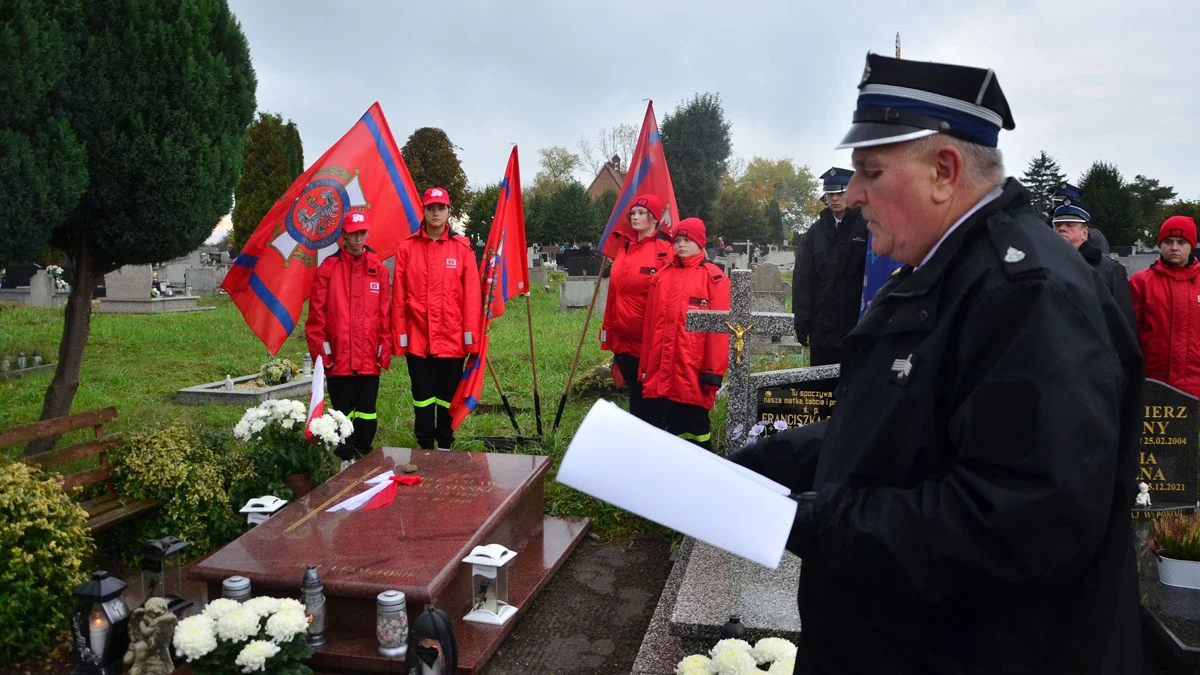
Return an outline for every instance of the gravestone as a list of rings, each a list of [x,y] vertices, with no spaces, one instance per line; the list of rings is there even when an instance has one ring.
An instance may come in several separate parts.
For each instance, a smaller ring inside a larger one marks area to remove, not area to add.
[[[790,289],[782,280],[781,273],[778,267],[772,264],[766,263],[757,266],[752,274],[753,282],[753,311],[770,312],[787,312],[787,300],[790,294]]]
[[[1200,435],[1200,400],[1158,380],[1146,379],[1143,390],[1144,415],[1139,445],[1136,483],[1146,483],[1150,490],[1151,508],[1132,508],[1131,514],[1138,523],[1137,532],[1139,536],[1146,532],[1149,519],[1155,515],[1170,510],[1193,509],[1197,506]]]
[[[220,286],[231,265],[216,264],[193,268],[189,268],[185,273],[184,279],[186,287],[190,287],[192,295],[199,296],[219,295]]]
[[[819,377],[809,380],[801,380],[799,375],[815,376],[814,369],[795,369],[795,376],[786,384],[757,388],[757,421],[767,423],[783,421],[791,428],[813,424],[831,416],[836,402],[834,394],[837,384],[837,377]],[[789,371],[775,371],[780,374]]]
[[[15,289],[24,286],[28,286],[33,276],[41,267],[35,264],[23,263],[19,264],[8,265],[4,276],[3,287],[9,289]]]
[[[207,583],[209,598],[220,597],[222,580],[237,575],[249,578],[255,594],[296,598],[306,565],[317,564],[326,597],[328,642],[307,663],[317,671],[343,673],[398,672],[400,663],[377,654],[376,595],[388,589],[405,593],[410,626],[428,602],[449,613],[458,647],[459,673],[478,673],[586,533],[590,520],[544,515],[543,482],[551,463],[547,456],[428,451],[393,448],[376,450],[234,541],[189,568],[189,578]],[[508,566],[510,599],[519,613],[501,627],[463,621],[471,603],[471,567],[461,561],[476,545],[498,543],[518,553]],[[391,469],[399,476],[405,464],[414,463],[422,482],[413,486],[399,486],[394,503],[372,510],[328,512],[328,508],[365,490],[363,480]]]
[[[207,310],[213,307],[197,307],[197,297],[183,295],[152,297],[153,271],[150,265],[128,265],[105,275],[106,294],[100,304],[98,312],[105,313],[149,314],[173,312]]]
[[[202,267],[202,260],[204,256],[203,249],[197,249],[186,255],[159,265],[159,279],[164,282],[169,281],[173,287],[182,291],[185,285],[185,279],[189,269]]]
[[[560,298],[559,311],[563,311],[573,308],[586,308],[591,304],[593,295],[596,291],[597,276],[587,277],[568,277],[560,287]],[[598,316],[602,316],[606,305],[608,285],[608,278],[599,279],[600,287],[599,292],[596,298],[595,311]]]

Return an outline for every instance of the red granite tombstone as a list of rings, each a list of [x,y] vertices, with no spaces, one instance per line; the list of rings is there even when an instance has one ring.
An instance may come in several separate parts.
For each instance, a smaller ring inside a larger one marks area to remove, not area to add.
[[[536,595],[566,559],[588,529],[589,520],[546,516],[543,509],[543,480],[551,462],[544,456],[430,451],[386,448],[377,450],[268,520],[191,568],[190,577],[207,583],[209,598],[220,597],[221,580],[234,575],[249,577],[255,595],[298,597],[301,577],[307,564],[318,564],[328,604],[328,645],[320,648],[310,663],[316,670],[334,672],[403,672],[403,661],[378,656],[375,632],[375,598],[382,590],[395,589],[406,593],[410,623],[428,602],[454,616],[460,673],[478,673]],[[510,601],[520,609],[517,616],[501,627],[462,621],[470,605],[470,566],[460,562],[476,545],[499,543],[519,553],[510,568]],[[361,481],[390,469],[401,475],[404,464],[415,463],[423,482],[415,486],[399,486],[395,503],[372,511],[326,512],[335,504],[368,488]]]

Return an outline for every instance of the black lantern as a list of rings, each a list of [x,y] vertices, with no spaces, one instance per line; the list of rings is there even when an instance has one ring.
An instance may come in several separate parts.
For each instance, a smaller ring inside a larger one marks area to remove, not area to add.
[[[155,594],[167,600],[169,609],[177,615],[192,605],[192,601],[184,599],[183,590],[181,553],[191,545],[173,536],[168,536],[147,541],[138,554],[141,559],[140,581],[142,594],[145,599]]]
[[[71,620],[73,642],[77,664],[71,675],[119,675],[122,671],[122,660],[129,643],[128,626],[129,610],[122,597],[126,584],[118,578],[110,577],[106,571],[95,571],[90,580],[74,590],[72,594],[80,600]]]

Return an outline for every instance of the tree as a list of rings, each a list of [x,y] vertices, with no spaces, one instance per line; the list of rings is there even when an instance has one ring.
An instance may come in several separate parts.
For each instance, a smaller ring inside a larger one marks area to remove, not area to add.
[[[99,277],[123,265],[148,263],[182,256],[204,242],[221,216],[228,214],[241,167],[245,134],[254,114],[256,81],[245,36],[224,0],[185,0],[168,4],[151,0],[97,0],[85,3],[70,18],[79,22],[72,35],[79,50],[77,59],[67,65],[68,78],[62,109],[80,142],[86,146],[87,184],[83,197],[63,222],[41,220],[51,244],[67,252],[74,265],[74,282],[67,304],[56,373],[44,397],[42,420],[68,414],[78,385],[83,353],[89,334],[92,294]],[[49,448],[47,444],[30,445],[27,455]]]
[[[610,188],[603,191],[595,200],[595,204],[602,224],[606,224],[611,215],[619,196],[618,192],[614,189]]]
[[[540,163],[541,168],[535,176],[531,190],[535,192],[544,189],[552,189],[567,185],[572,182],[577,182],[573,173],[580,168],[582,159],[562,146],[554,146],[549,148],[539,149]]]
[[[788,237],[788,231],[785,225],[782,211],[777,201],[772,201],[767,207],[765,212],[767,227],[771,241],[776,244],[786,244]]]
[[[1138,236],[1143,240],[1153,241],[1163,220],[1162,211],[1165,204],[1177,195],[1171,186],[1161,186],[1159,179],[1152,179],[1142,175],[1136,175],[1134,181],[1127,186],[1136,203],[1137,213]]]
[[[1137,201],[1115,165],[1097,161],[1081,176],[1079,185],[1085,204],[1091,208],[1091,224],[1103,231],[1112,246],[1131,246],[1142,236],[1139,232]]]
[[[474,193],[469,203],[466,214],[468,219],[466,230],[467,235],[474,239],[481,239],[486,241],[490,233],[491,224],[494,218],[500,194],[500,183],[494,183]]]
[[[598,209],[587,194],[586,189],[577,180],[561,184],[553,185],[533,193],[526,206],[527,241],[548,244],[560,242],[570,244],[576,242],[597,242],[603,222]]]
[[[79,0],[11,0],[0,4],[0,72],[5,73],[6,85],[0,89],[0,199],[5,211],[0,238],[0,262],[35,261],[48,246],[53,231],[77,205],[87,185],[87,159],[85,150],[65,112],[70,70],[78,58],[77,32],[81,5]]]
[[[661,128],[663,148],[670,170],[680,217],[698,217],[706,221],[711,220],[732,149],[729,123],[725,120],[719,94],[697,93],[688,101],[679,105],[674,112],[665,116]]]
[[[818,195],[819,183],[808,167],[803,165],[797,166],[791,158],[771,160],[755,156],[745,167],[741,177],[736,182],[737,186],[752,194],[764,210],[772,201],[778,204],[786,229],[791,230],[799,222],[807,223],[816,219],[822,208]]]
[[[295,124],[290,120],[285,124],[281,115],[261,113],[249,129],[244,150],[241,176],[234,193],[235,204],[232,216],[233,227],[232,238],[235,249],[240,251],[269,210],[304,169],[301,137]]]
[[[1048,221],[1052,218],[1051,207],[1051,198],[1054,191],[1066,178],[1058,163],[1043,150],[1038,156],[1033,158],[1023,176],[1022,181],[1029,190],[1033,207]]]
[[[581,138],[577,146],[583,163],[590,169],[593,175],[600,173],[606,163],[610,162],[614,156],[619,158],[621,171],[627,170],[637,143],[639,130],[635,125],[624,123],[619,123],[607,129],[602,129],[597,132],[595,145]]]
[[[747,189],[735,186],[728,186],[720,192],[715,208],[714,228],[708,239],[715,241],[716,236],[723,237],[727,242],[740,241],[765,242],[769,236],[766,214],[753,194]]]
[[[442,129],[430,127],[422,127],[413,132],[401,149],[401,153],[409,169],[416,187],[422,193],[431,187],[442,187],[449,193],[452,216],[459,217],[463,214],[468,201],[467,178],[456,152],[456,148]]]

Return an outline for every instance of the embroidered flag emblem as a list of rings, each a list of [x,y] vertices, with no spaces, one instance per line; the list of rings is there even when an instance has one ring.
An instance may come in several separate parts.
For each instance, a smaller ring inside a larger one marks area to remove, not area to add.
[[[1022,251],[1013,247],[1009,247],[1004,257],[1004,262],[1009,263],[1014,263],[1019,262],[1024,259],[1026,254]]]
[[[912,361],[913,355],[909,354],[905,359],[895,359],[892,364],[891,371],[896,374],[898,380],[903,380],[909,377],[911,374],[913,366]]]

